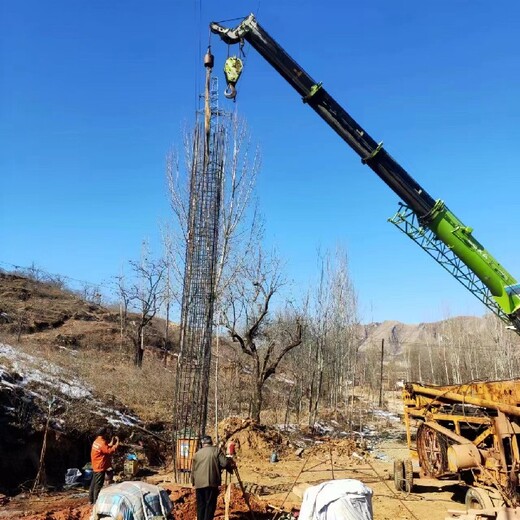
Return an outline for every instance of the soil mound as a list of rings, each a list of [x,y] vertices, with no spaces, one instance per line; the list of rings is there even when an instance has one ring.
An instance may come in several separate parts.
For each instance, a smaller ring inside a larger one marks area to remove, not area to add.
[[[89,505],[85,505],[77,508],[69,508],[57,511],[50,510],[46,512],[30,516],[24,516],[24,520],[89,520],[93,508]]]
[[[327,441],[313,446],[306,451],[307,454],[312,454],[313,456],[332,455],[333,459],[335,460],[340,457],[351,457],[355,451],[360,456],[364,450],[360,450],[360,445],[353,439],[327,439]]]
[[[88,503],[86,492],[69,492],[49,494],[22,494],[12,499],[2,506],[2,518],[23,518],[26,520],[89,520],[92,508]]]
[[[218,427],[219,437],[226,443],[232,440],[236,445],[238,455],[242,457],[253,456],[254,459],[258,456],[267,457],[274,451],[280,453],[284,451],[285,446],[284,439],[280,432],[275,428],[259,424],[249,419],[244,419],[236,417],[230,417],[220,422]]]

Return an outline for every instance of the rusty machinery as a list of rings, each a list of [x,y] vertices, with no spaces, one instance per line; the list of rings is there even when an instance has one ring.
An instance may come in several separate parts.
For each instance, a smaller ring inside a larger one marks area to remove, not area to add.
[[[519,436],[520,432],[520,379],[491,382],[479,382],[457,385],[438,386],[407,383],[403,391],[404,403],[404,415],[408,446],[413,456],[417,457],[423,474],[435,478],[457,478],[470,487],[465,500],[468,506],[491,507],[503,504],[514,507],[520,505],[520,490],[518,480],[520,468]],[[412,470],[410,461],[398,461],[396,465],[396,487],[403,489],[412,485]],[[415,443],[411,432],[414,424],[417,428]]]

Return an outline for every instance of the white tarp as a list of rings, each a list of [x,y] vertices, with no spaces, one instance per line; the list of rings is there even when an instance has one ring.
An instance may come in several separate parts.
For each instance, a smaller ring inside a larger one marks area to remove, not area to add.
[[[309,487],[305,492],[299,517],[300,520],[373,520],[372,504],[371,502],[373,491],[358,480],[352,479],[343,479],[325,482],[319,485]]]

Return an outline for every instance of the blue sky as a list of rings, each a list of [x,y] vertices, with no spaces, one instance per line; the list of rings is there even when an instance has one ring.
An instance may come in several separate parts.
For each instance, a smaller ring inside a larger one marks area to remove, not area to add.
[[[517,1],[451,0],[424,2],[375,0],[371,2],[242,0],[222,2],[186,1],[0,1],[0,262],[26,266],[33,262],[49,271],[93,282],[109,280],[127,260],[139,258],[141,241],[146,237],[155,251],[159,250],[160,223],[170,219],[164,172],[166,150],[180,141],[183,127],[192,120],[204,71],[200,61],[208,43],[208,21],[241,17],[258,10],[258,20],[311,75],[323,85],[377,141],[383,140],[386,148],[434,198],[442,198],[461,220],[474,228],[474,236],[514,275],[519,276],[517,226],[519,179],[516,152],[520,136],[520,45],[518,35],[520,5]],[[332,249],[340,243],[348,252],[364,321],[393,319],[411,323],[441,319],[448,314],[483,314],[483,306],[430,258],[386,220],[397,210],[397,198],[322,121],[253,50],[246,50],[245,71],[238,85],[238,109],[247,119],[264,157],[257,191],[266,223],[266,241],[278,247],[297,292],[316,277],[316,249]],[[228,51],[214,36],[212,40],[218,74]]]

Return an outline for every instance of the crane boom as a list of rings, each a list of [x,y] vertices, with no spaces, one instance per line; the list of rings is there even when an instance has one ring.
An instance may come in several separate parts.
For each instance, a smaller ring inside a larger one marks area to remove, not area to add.
[[[442,200],[436,200],[384,149],[383,145],[372,138],[325,89],[322,84],[315,81],[260,25],[252,13],[235,28],[227,28],[215,22],[210,24],[210,30],[219,36],[226,44],[241,44],[246,40],[302,97],[303,102],[309,105],[359,156],[362,162],[370,167],[402,200],[417,218],[421,226],[429,229],[433,234],[434,240],[439,240],[482,282],[484,290],[489,291],[493,304],[487,306],[512,326],[520,334],[520,288],[515,278],[503,268],[500,264],[472,235],[472,229],[461,222],[446,206]],[[471,286],[458,279],[471,290]]]

